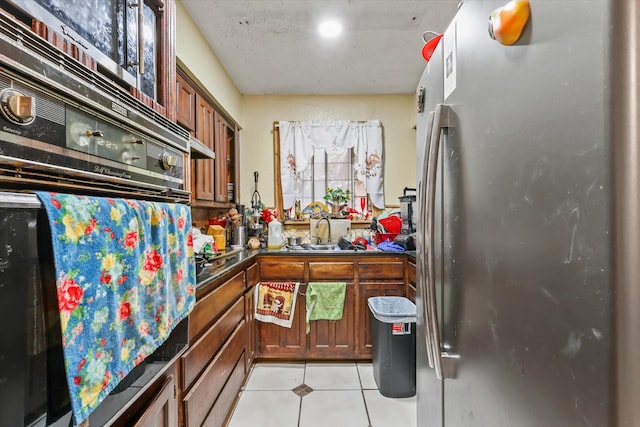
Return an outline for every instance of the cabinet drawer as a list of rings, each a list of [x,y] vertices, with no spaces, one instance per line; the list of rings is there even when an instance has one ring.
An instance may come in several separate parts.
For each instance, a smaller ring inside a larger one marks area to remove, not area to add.
[[[415,264],[411,263],[409,263],[408,266],[408,272],[407,270],[408,278],[408,282],[414,284],[416,284],[417,283],[416,278],[416,268]]]
[[[360,262],[358,266],[358,272],[360,280],[368,280],[375,279],[373,280],[384,279],[403,279],[403,262]]]
[[[232,372],[227,383],[224,387],[208,416],[203,424],[203,427],[222,427],[233,404],[244,379],[244,367],[243,358],[240,358],[237,363]]]
[[[260,280],[289,281],[303,281],[304,279],[305,262],[291,262],[273,263],[267,262],[265,263],[260,263]]]
[[[253,286],[259,282],[260,278],[258,266],[259,265],[255,264],[251,266],[246,270],[247,280],[247,287],[249,288]]]
[[[216,318],[220,316],[225,309],[235,301],[238,297],[244,293],[245,289],[244,272],[241,272],[198,301],[189,317],[189,342],[191,343],[204,332],[206,328],[214,322]]]
[[[223,348],[209,365],[194,385],[191,390],[184,399],[184,407],[186,420],[188,426],[201,426],[228,379],[236,367],[238,363],[242,363],[241,369],[244,377],[244,357],[238,362],[242,355],[243,357],[244,345],[245,322],[243,321],[237,328]]]
[[[328,262],[309,262],[309,281],[317,280],[340,279],[353,280],[354,272],[354,266],[353,262],[336,262],[332,263]]]
[[[188,350],[182,357],[182,390],[188,390],[193,382],[217,352],[239,323],[244,317],[244,297],[238,299],[234,305],[208,330],[195,343],[191,344]]]

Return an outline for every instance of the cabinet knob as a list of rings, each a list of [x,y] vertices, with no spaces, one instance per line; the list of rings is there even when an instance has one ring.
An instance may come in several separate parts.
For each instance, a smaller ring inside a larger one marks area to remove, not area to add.
[[[97,131],[87,130],[85,134],[88,137],[102,137],[104,136],[103,131]]]

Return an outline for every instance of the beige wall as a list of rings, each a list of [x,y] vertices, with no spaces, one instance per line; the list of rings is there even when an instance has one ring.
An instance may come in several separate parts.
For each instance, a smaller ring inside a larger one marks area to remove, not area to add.
[[[259,171],[259,191],[263,202],[268,206],[273,206],[275,201],[274,196],[273,136],[272,132],[273,122],[281,120],[365,120],[380,119],[383,126],[384,150],[384,184],[386,205],[398,205],[404,187],[415,187],[416,178],[415,167],[416,163],[415,156],[415,94],[405,95],[321,96],[295,96],[247,95],[243,96],[244,128],[241,133],[241,150],[240,154],[241,176],[241,201],[248,204],[253,192],[253,171]]]
[[[189,70],[191,74],[203,87],[207,89],[224,111],[242,127],[242,96],[225,69],[218,59],[214,52],[207,43],[199,29],[181,2],[177,0],[176,5],[177,12],[176,27],[176,53],[178,62]]]

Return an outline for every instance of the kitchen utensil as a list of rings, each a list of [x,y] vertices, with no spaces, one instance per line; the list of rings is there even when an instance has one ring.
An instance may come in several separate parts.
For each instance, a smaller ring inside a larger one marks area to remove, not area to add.
[[[233,229],[232,244],[235,246],[244,246],[247,240],[247,230],[246,226],[238,226],[240,227],[236,227]]]
[[[411,188],[405,187],[403,191],[403,196],[399,197],[400,205],[400,214],[402,221],[402,225],[401,232],[411,233],[415,231],[416,219],[416,213],[413,208],[413,204],[416,200],[416,188]],[[411,195],[407,195],[407,192],[412,192],[415,193]]]
[[[254,216],[258,216],[260,215],[261,203],[261,199],[260,195],[258,191],[258,178],[259,174],[257,170],[254,173],[254,184],[255,188],[252,197],[251,201],[252,215]]]
[[[287,244],[290,246],[298,246],[301,244],[302,238],[299,236],[292,236],[287,238]]]

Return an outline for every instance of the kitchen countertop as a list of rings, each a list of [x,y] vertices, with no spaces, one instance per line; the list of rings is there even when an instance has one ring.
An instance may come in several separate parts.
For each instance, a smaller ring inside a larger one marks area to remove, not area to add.
[[[237,268],[242,264],[260,255],[281,256],[298,256],[302,257],[311,256],[334,256],[338,257],[351,256],[369,256],[373,257],[377,256],[402,255],[407,255],[415,260],[415,251],[399,252],[372,250],[288,250],[285,248],[281,249],[235,250],[225,252],[219,259],[214,258],[211,266],[204,267],[202,271],[197,276],[197,288],[202,288],[221,277]]]

